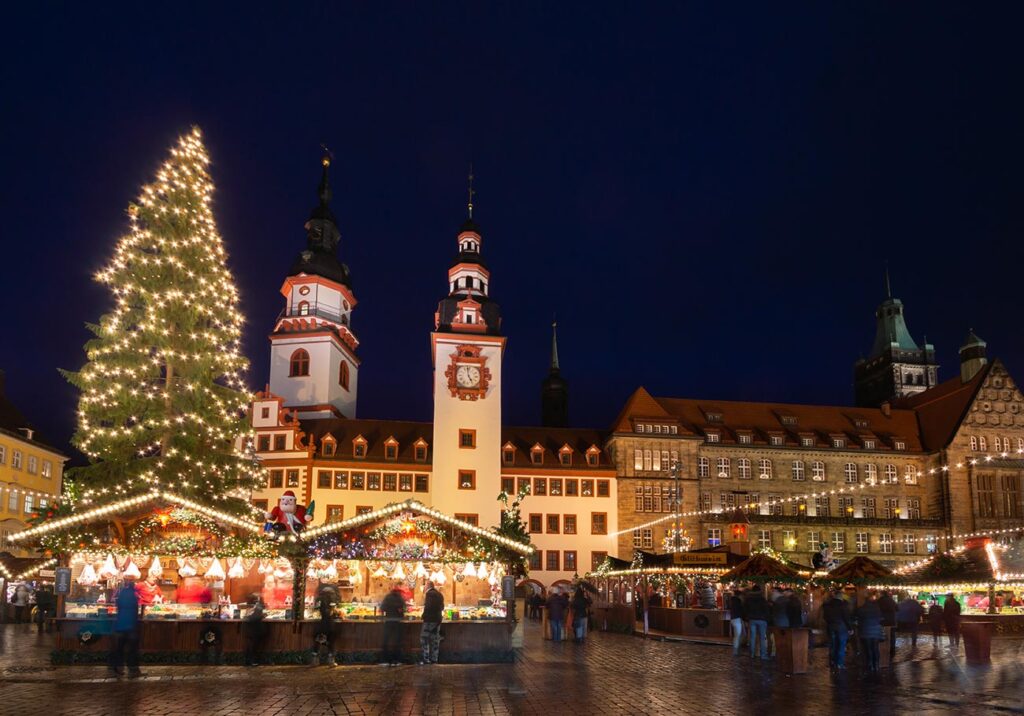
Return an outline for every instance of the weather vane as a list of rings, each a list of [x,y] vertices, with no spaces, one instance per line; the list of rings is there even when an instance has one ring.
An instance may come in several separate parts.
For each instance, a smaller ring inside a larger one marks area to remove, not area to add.
[[[324,154],[323,159],[324,164],[328,166],[332,163],[334,159],[334,155],[332,151],[323,143],[321,143],[320,146]]]
[[[472,162],[469,167],[468,182],[468,215],[469,219],[473,219],[473,198],[475,194],[473,187],[474,176]]]

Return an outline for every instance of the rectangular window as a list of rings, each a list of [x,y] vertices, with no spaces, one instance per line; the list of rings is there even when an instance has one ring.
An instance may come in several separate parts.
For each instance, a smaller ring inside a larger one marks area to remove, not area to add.
[[[476,430],[468,429],[459,429],[459,447],[463,449],[474,449],[476,446]]]
[[[757,545],[759,549],[769,549],[772,547],[771,534],[770,530],[762,529],[758,530]]]
[[[550,489],[550,495],[554,496],[558,496],[563,494],[562,479],[552,478],[549,485]]]
[[[543,533],[543,515],[533,513],[529,515],[529,529],[532,534],[539,534]]]
[[[380,473],[369,473],[367,476],[367,490],[381,490],[381,477]]]
[[[772,479],[772,461],[769,459],[759,459],[759,475],[760,479]]]
[[[880,552],[883,554],[892,554],[893,550],[893,537],[891,533],[882,533],[879,537],[879,542]]]
[[[479,526],[479,515],[474,513],[455,513],[454,517],[459,520],[468,524],[475,526]]]
[[[731,493],[721,492],[719,504],[721,509],[724,511],[731,511],[735,508],[736,502],[736,497],[735,493]]]
[[[563,567],[565,571],[572,572],[577,572],[577,551],[573,550],[568,550],[563,552]]]
[[[903,534],[903,550],[904,554],[916,554],[916,541],[913,534]]]
[[[831,547],[833,552],[837,554],[845,553],[845,532],[831,532]]]
[[[356,516],[370,513],[374,509],[370,506],[357,506],[355,512]]]
[[[287,487],[299,487],[299,471],[296,469],[289,469],[286,473],[286,483]]]
[[[898,498],[883,498],[883,511],[882,515],[884,519],[891,519],[898,516],[899,502]]]
[[[898,475],[896,466],[893,464],[886,464],[884,470],[884,484],[894,484],[898,483]]]
[[[577,534],[577,524],[576,515],[567,514],[562,517],[562,526],[564,534]]]
[[[720,434],[716,432],[707,433],[706,438],[708,443],[720,443]]]
[[[596,480],[597,497],[610,497],[610,480]]]
[[[803,481],[805,478],[805,473],[804,462],[799,460],[794,460],[792,463],[792,479],[795,481]]]
[[[278,451],[282,451],[286,449],[286,435],[282,434],[274,435],[274,450]]]
[[[591,533],[597,535],[606,535],[608,530],[607,519],[607,513],[601,512],[591,512],[591,521],[592,525],[591,529]]]
[[[846,463],[844,467],[844,472],[845,482],[848,484],[855,484],[859,482],[859,478],[857,466],[855,463]]]
[[[833,438],[832,443],[834,448],[841,448],[845,447],[845,439],[841,438]]]
[[[548,514],[546,518],[546,532],[549,534],[556,534],[560,533],[560,515],[552,515]]]
[[[773,446],[779,446],[783,445],[784,441],[783,436],[774,435],[770,437],[770,444]]]
[[[13,490],[9,492],[8,507],[8,511],[16,513],[18,509],[19,500],[17,492]]]
[[[284,475],[283,470],[276,469],[274,470],[270,470],[269,485],[270,489],[279,489],[283,487],[283,483]]]
[[[840,516],[847,517],[852,517],[854,512],[853,503],[853,498],[849,496],[839,496],[837,499]]]
[[[979,436],[979,449],[982,451],[987,451],[987,440],[985,436]]]
[[[0,465],[6,464],[6,447],[1,445],[0,446]]]
[[[560,571],[560,552],[556,550],[548,550],[546,553],[546,563],[545,567],[547,571]]]
[[[23,456],[21,450],[13,450],[12,455],[12,462],[11,464],[13,469],[22,469],[22,462]]]
[[[1003,516],[1010,518],[1018,518],[1021,516],[1020,495],[1020,480],[1019,475],[1009,474],[1001,475],[1002,499]]]
[[[819,531],[809,531],[807,534],[807,546],[809,551],[816,552],[820,549],[821,540]]]
[[[794,550],[797,546],[796,532],[792,530],[783,530],[783,546],[785,550]]]
[[[639,485],[635,487],[634,493],[635,499],[634,512],[644,512],[643,493],[643,487]]]
[[[429,491],[429,475],[423,474],[417,474],[415,477],[415,492],[421,493],[425,493]]]
[[[351,472],[351,489],[356,490],[361,490],[365,489],[365,474],[361,472]]]
[[[392,492],[397,491],[397,474],[383,474],[382,490],[386,491],[390,491]]]
[[[594,480],[581,480],[581,494],[585,497],[594,496]]]
[[[862,517],[872,519],[876,517],[876,498],[872,497],[864,497],[861,499],[862,507]]]
[[[328,505],[326,511],[326,522],[329,523],[343,521],[344,507],[341,505]]]
[[[414,459],[418,462],[426,462],[427,450],[426,446],[420,446],[415,446],[414,455]]]
[[[638,528],[633,530],[633,547],[636,549],[642,549],[643,543],[642,531]]]
[[[993,483],[993,476],[989,474],[979,474],[977,478],[978,508],[978,515],[981,517],[995,517],[996,513],[995,504],[996,506]]]
[[[565,479],[565,492],[566,496],[579,496],[579,481],[576,479]]]
[[[476,490],[476,471],[472,470],[458,470],[458,488],[461,490]]]
[[[322,445],[322,454],[325,456],[334,456],[336,449],[336,444],[331,441],[324,441]]]
[[[793,498],[793,515],[804,516],[807,514],[807,502],[805,496],[802,496]]]
[[[709,477],[710,469],[710,463],[709,458],[705,457],[698,457],[698,477],[703,478]]]
[[[563,466],[570,466],[572,463],[572,456],[571,452],[567,451],[559,451],[559,463]]]
[[[515,483],[514,478],[510,477],[502,477],[501,480],[502,491],[509,495],[515,494]]]
[[[969,440],[970,442],[970,448],[973,452],[978,450],[978,442],[976,436],[970,436]]]
[[[752,444],[752,436],[749,434],[741,434],[737,437],[739,437],[739,444]]]
[[[608,556],[606,551],[591,551],[591,571],[595,571],[604,563]]]
[[[904,480],[905,484],[918,484],[918,473],[916,467],[909,464],[904,466]]]
[[[865,554],[869,552],[869,540],[868,533],[864,532],[856,532],[856,552],[859,554]]]
[[[597,466],[599,463],[599,453],[587,453],[586,458],[587,464],[590,466]]]
[[[814,443],[813,438],[809,437],[801,437],[801,447],[813,447]]]
[[[830,516],[830,497],[827,495],[819,495],[814,498],[816,512],[816,516]]]
[[[328,470],[319,470],[317,474],[317,484],[318,488],[331,488],[332,484],[332,472]]]
[[[523,493],[524,491],[528,494],[532,494],[531,478],[520,477],[517,481],[517,494]]]
[[[878,474],[877,469],[877,465],[873,464],[868,464],[864,465],[865,481],[868,485],[873,485],[877,484],[877,480]]]
[[[826,477],[825,470],[825,463],[821,461],[812,461],[812,480],[817,481],[825,481]]]
[[[529,567],[531,571],[542,571],[542,550],[534,550],[529,556]]]
[[[721,457],[717,461],[717,475],[721,478],[729,478],[731,475],[731,462],[729,458]]]
[[[639,449],[634,449],[634,470],[643,470],[643,450]]]
[[[702,492],[700,495],[700,511],[707,512],[711,510],[711,492]]]
[[[864,449],[873,450],[875,449],[875,440],[871,439],[865,439],[863,445]]]
[[[900,441],[896,440],[898,441],[894,441],[894,448],[895,450],[899,450],[901,451],[906,449],[906,444],[904,441]]]
[[[653,529],[649,528],[643,528],[641,532],[642,532],[642,545],[644,549],[653,549]]]
[[[348,489],[348,473],[345,471],[336,471],[334,474],[334,483],[335,489]]]
[[[919,498],[908,498],[904,501],[906,502],[907,514],[908,519],[920,519],[921,515],[921,511],[920,508],[921,502]]]
[[[721,532],[721,528],[709,528],[707,531],[707,543],[709,547],[714,547],[722,545]]]
[[[648,450],[644,450],[644,470],[649,471],[653,470],[653,459],[651,450],[647,449]]]
[[[532,482],[532,494],[536,496],[545,496],[547,493],[547,478],[534,478]]]
[[[24,496],[24,512],[27,514],[32,512],[33,506],[33,497],[30,493]]]
[[[752,472],[751,467],[751,461],[747,458],[740,458],[737,462],[738,479],[751,479]]]
[[[768,514],[772,516],[782,516],[784,507],[783,503],[782,503],[780,494],[768,494],[769,505],[768,506]]]
[[[257,451],[262,452],[266,452],[270,450],[270,435],[260,435],[257,439]]]
[[[413,476],[410,474],[400,474],[398,480],[398,490],[404,492],[413,492]]]

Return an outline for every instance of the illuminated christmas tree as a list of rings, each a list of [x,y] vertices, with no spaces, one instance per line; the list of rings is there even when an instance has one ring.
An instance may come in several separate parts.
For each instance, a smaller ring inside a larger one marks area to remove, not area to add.
[[[226,264],[226,253],[211,210],[213,185],[207,170],[209,161],[198,127],[180,139],[150,185],[144,186],[137,202],[128,207],[130,230],[118,243],[113,258],[95,277],[112,291],[115,307],[90,328],[96,336],[85,345],[88,361],[79,372],[64,374],[79,388],[78,427],[72,442],[90,458],[90,465],[70,471],[86,501],[102,495],[127,495],[159,487],[208,501],[235,502],[236,507],[260,477],[244,417],[251,397],[241,378],[248,362],[240,352],[241,318],[238,292]]]

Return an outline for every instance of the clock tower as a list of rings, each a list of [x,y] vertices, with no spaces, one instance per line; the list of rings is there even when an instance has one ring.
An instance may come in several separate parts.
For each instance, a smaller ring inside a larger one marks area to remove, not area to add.
[[[500,308],[490,297],[490,273],[481,255],[482,234],[472,218],[472,193],[471,189],[468,218],[457,235],[458,252],[448,272],[449,294],[439,302],[431,335],[434,401],[432,502],[435,508],[449,514],[474,515],[482,527],[499,524],[501,504],[495,499],[501,489],[500,473],[501,437],[501,361],[506,339],[501,334]]]

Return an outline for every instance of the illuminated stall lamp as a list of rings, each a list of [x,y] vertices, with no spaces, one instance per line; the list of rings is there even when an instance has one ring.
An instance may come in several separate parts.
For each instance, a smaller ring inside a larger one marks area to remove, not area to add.
[[[163,568],[159,556],[154,556],[148,570],[148,575],[156,579],[160,579],[163,574]]]
[[[381,564],[371,575],[372,577],[377,578],[382,578],[387,576],[387,572]]]
[[[414,571],[414,575],[418,578],[424,578],[428,576],[428,572],[424,565],[422,561],[418,561],[416,565]]]
[[[241,557],[236,557],[230,567],[227,574],[229,578],[235,579],[244,577],[246,573]]]
[[[225,579],[226,575],[219,559],[214,558],[210,566],[204,575],[206,579],[213,581],[221,581]]]
[[[118,570],[112,554],[108,554],[98,573],[100,578],[104,580],[112,579],[118,576],[120,570]]]
[[[336,580],[338,576],[337,568],[334,561],[332,559],[324,571],[324,578],[330,581]]]
[[[137,580],[141,578],[141,571],[133,560],[129,559],[123,571],[123,577]]]
[[[430,581],[434,582],[435,585],[442,585],[448,580],[442,570],[437,570],[429,576]]]
[[[187,560],[184,565],[179,568],[179,575],[184,578],[194,577],[197,573],[197,571]]]
[[[481,562],[477,571],[476,576],[481,579],[486,579],[488,576],[488,571],[486,563]]]
[[[401,563],[399,562],[391,576],[396,580],[405,580],[406,576]]]
[[[92,564],[86,563],[76,581],[82,586],[89,587],[96,585],[98,583],[99,579],[95,570]]]

